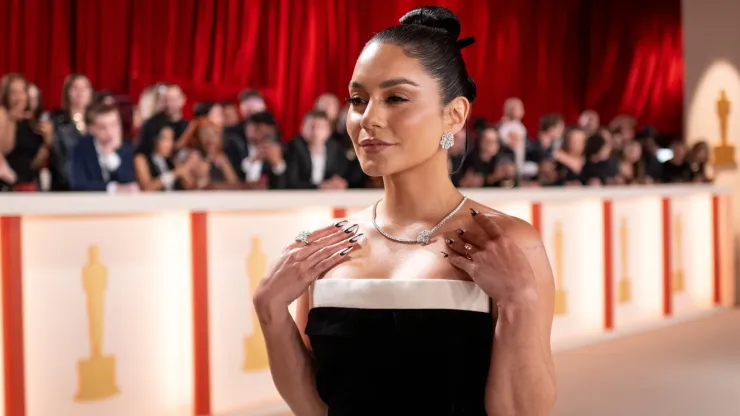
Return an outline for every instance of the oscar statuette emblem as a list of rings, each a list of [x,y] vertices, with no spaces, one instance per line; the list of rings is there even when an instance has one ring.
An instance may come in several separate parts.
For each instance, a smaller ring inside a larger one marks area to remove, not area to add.
[[[555,223],[554,242],[555,277],[556,283],[555,301],[554,310],[555,315],[563,315],[567,313],[567,294],[563,285],[563,257],[564,252],[563,241],[562,225],[559,221]]]
[[[731,107],[731,103],[726,94],[726,90],[721,90],[720,97],[716,102],[717,106],[716,108],[719,121],[721,143],[713,148],[713,161],[715,166],[720,167],[736,167],[735,156],[735,147],[729,143],[728,124]]]
[[[621,277],[619,283],[619,296],[618,301],[622,304],[630,302],[631,298],[631,290],[630,281],[627,269],[628,265],[628,256],[627,252],[628,240],[628,231],[626,218],[622,218],[620,226],[620,253]]]
[[[119,393],[115,378],[115,356],[103,356],[104,300],[108,277],[107,268],[100,262],[98,245],[89,246],[88,261],[82,272],[83,285],[87,299],[87,310],[89,330],[90,358],[78,361],[78,391],[74,399],[79,402],[86,402],[99,400],[111,397]]]
[[[263,371],[269,368],[267,353],[264,338],[257,317],[256,312],[252,309],[252,333],[244,338],[244,360],[243,371],[248,372]],[[267,268],[267,257],[261,248],[261,240],[257,237],[253,237],[251,251],[247,259],[247,273],[250,284],[250,296],[253,295],[260,281],[265,275]]]
[[[683,292],[685,288],[685,280],[682,257],[682,250],[683,252],[682,242],[683,236],[681,216],[677,214],[674,224],[674,239],[673,243],[675,250],[675,267],[672,278],[672,290],[674,293]]]

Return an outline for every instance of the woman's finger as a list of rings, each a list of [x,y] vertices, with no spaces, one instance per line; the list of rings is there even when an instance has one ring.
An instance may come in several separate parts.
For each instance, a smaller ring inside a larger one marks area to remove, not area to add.
[[[470,212],[473,218],[476,222],[486,233],[492,239],[497,239],[503,235],[503,231],[501,227],[495,222],[492,215],[483,214],[476,210],[471,207]]]
[[[360,245],[360,241],[363,235],[362,233],[350,235],[345,238],[323,247],[304,260],[305,265],[310,269],[314,267],[318,263],[328,258],[344,249],[348,248],[351,250]]]
[[[477,249],[484,249],[490,240],[488,236],[484,231],[475,229],[474,230],[456,229],[454,234],[448,232],[447,237],[454,240],[460,240],[461,242],[470,244]]]
[[[476,263],[470,260],[464,256],[456,252],[449,252],[443,251],[441,254],[447,259],[450,264],[461,270],[467,274],[473,279],[475,275]]]
[[[309,271],[309,276],[315,276],[314,279],[322,275],[339,264],[350,259],[349,253],[357,246],[357,244],[345,246],[340,250],[335,252],[328,257],[322,259],[312,266]]]
[[[472,257],[479,249],[475,247],[471,244],[466,242],[455,239],[450,238],[446,238],[445,241],[446,244],[451,251],[465,258],[469,261],[472,260]]]
[[[309,245],[313,242],[337,232],[345,225],[349,222],[346,220],[341,220],[343,221],[336,222],[319,229],[311,232],[308,236],[309,244],[299,241],[295,241],[288,246],[287,249],[291,249],[303,247]]]

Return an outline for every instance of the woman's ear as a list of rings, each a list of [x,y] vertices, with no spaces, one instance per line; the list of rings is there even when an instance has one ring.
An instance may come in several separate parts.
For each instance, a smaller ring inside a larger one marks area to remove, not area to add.
[[[445,115],[445,123],[447,126],[447,130],[453,134],[459,131],[464,127],[470,111],[470,102],[465,97],[459,96],[454,99],[446,106]]]

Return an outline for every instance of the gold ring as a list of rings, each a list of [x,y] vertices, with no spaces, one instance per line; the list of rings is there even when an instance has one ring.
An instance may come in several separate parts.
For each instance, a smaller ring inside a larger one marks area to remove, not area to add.
[[[467,242],[463,247],[465,250],[465,255],[467,259],[472,260],[472,259],[470,256],[470,251],[473,248],[471,244],[467,244]]]

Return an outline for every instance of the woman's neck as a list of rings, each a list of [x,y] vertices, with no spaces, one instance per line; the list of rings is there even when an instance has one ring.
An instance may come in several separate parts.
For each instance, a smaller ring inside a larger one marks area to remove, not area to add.
[[[84,115],[86,111],[86,110],[84,106],[70,106],[69,111],[71,116],[75,116],[73,115],[78,114]]]
[[[384,197],[378,208],[378,216],[383,218],[383,222],[401,226],[422,222],[431,224],[435,224],[451,212],[450,211],[460,203],[462,197],[460,192],[453,185],[449,177],[446,153],[441,152],[429,160],[415,167],[393,175],[383,177],[384,187]]]

